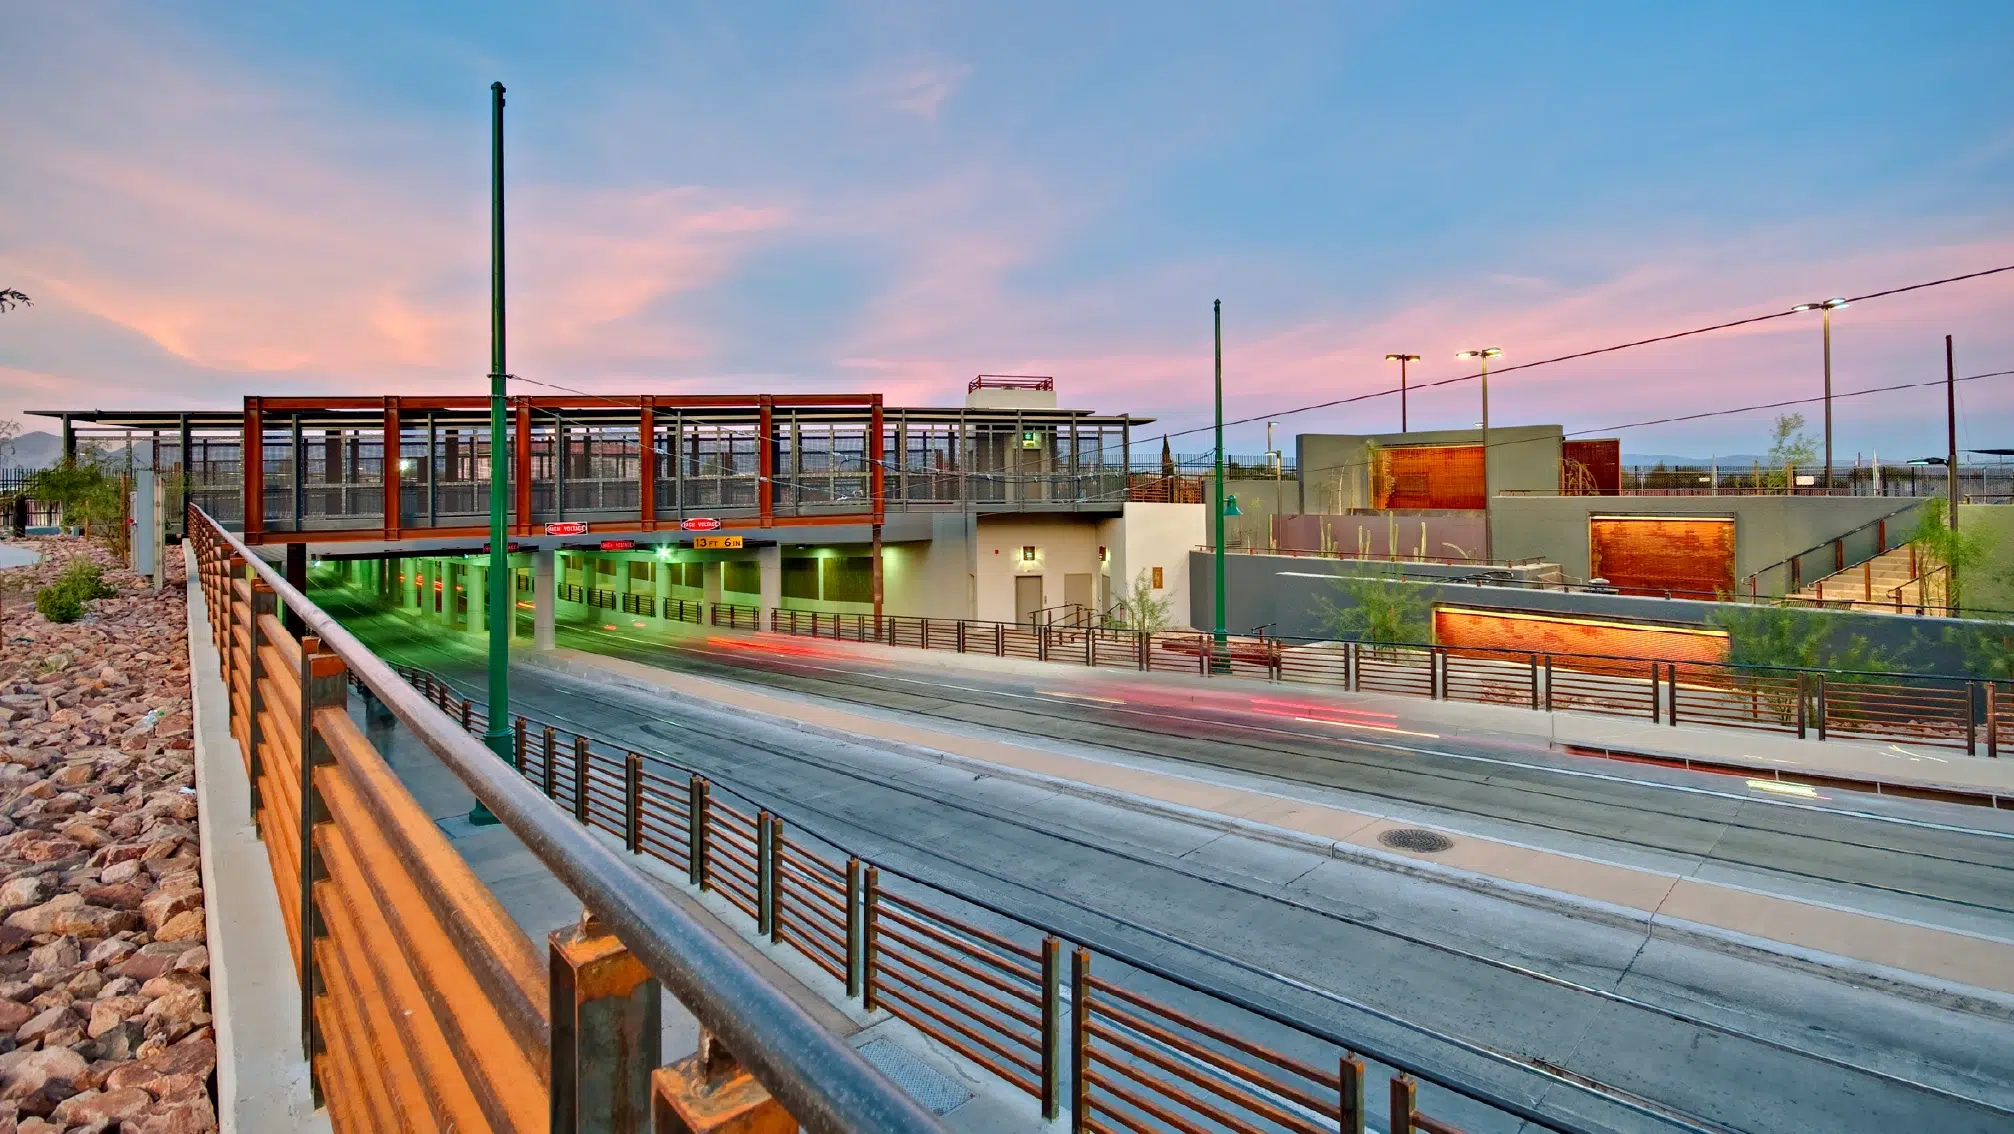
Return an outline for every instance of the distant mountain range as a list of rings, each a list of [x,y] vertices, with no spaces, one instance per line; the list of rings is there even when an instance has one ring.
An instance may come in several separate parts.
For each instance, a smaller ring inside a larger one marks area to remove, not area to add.
[[[53,466],[61,459],[61,439],[59,435],[46,431],[37,430],[25,433],[16,437],[8,451],[0,454],[0,467],[7,467],[32,469]]]

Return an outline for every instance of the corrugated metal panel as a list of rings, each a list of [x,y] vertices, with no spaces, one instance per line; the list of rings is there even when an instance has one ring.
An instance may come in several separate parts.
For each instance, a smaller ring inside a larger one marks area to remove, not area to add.
[[[1448,648],[1451,653],[1502,657],[1489,651],[1565,655],[1603,655],[1618,658],[1644,658],[1678,662],[1725,663],[1729,656],[1729,635],[1724,631],[1527,612],[1436,606],[1433,617],[1435,643]],[[1601,664],[1588,658],[1558,663],[1584,671],[1603,671]],[[1616,671],[1636,674],[1641,667],[1618,665]]]
[[[1619,495],[1621,482],[1620,463],[1620,440],[1616,438],[1603,439],[1569,440],[1562,443],[1562,463],[1575,462],[1587,470],[1593,481],[1595,495]]]
[[[1381,509],[1482,509],[1485,505],[1483,450],[1482,445],[1454,445],[1450,446],[1410,446],[1383,448],[1378,451],[1373,484],[1374,507]]]
[[[1590,572],[1593,577],[1604,578],[1625,594],[1650,595],[1711,595],[1735,591],[1735,522],[1730,518],[1677,519],[1642,517],[1591,517],[1589,523]]]

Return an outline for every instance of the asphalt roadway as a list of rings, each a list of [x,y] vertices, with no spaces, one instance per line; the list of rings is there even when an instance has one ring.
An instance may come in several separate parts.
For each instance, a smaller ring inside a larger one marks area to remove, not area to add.
[[[855,851],[1109,953],[1150,960],[1321,1030],[1364,1038],[1596,1129],[1686,1129],[1650,1116],[1667,1111],[1708,1130],[2014,1130],[2014,1014],[1990,1001],[1833,978],[1810,967],[1681,940],[947,768],[866,744],[839,743],[772,722],[514,666],[514,708],[692,768]],[[1221,772],[1317,786],[1471,821],[1492,836],[1521,831],[1534,843],[1617,849],[1616,859],[1686,856],[1786,892],[1860,909],[1905,909],[1924,922],[2014,926],[2007,825],[1958,807],[1848,797],[1826,800],[1753,799],[1713,778],[1573,761],[1501,744],[1389,730],[1354,738],[1275,687],[1262,704],[1058,666],[1054,677],[822,649],[750,649],[744,639],[563,626],[561,644],[952,729],[1007,734],[1064,750],[1142,755]],[[482,660],[471,641],[328,595],[319,596],[387,657],[431,668],[480,696]],[[1324,1047],[1225,1004],[1160,988],[1197,1015],[1318,1058]],[[1473,1131],[1521,1128],[1470,1104],[1428,1090],[1438,1114]],[[1566,1078],[1602,1083],[1608,1098],[1565,1085]]]

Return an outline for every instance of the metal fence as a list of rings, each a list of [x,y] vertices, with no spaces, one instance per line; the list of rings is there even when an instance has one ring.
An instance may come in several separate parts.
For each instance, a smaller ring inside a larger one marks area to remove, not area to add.
[[[1233,635],[1219,649],[1208,634],[892,616],[771,610],[768,630],[789,634],[1094,666],[1239,677],[1552,711],[1568,710],[1636,718],[1664,724],[1697,723],[1790,734],[1798,737],[1897,740],[1998,757],[2003,737],[2014,737],[2014,683],[1967,678],[1744,666],[1638,658],[1409,644],[1382,645]],[[714,625],[754,628],[755,607],[715,607]]]
[[[674,869],[698,890],[717,895],[751,923],[757,935],[791,948],[868,1011],[885,1010],[1025,1094],[1046,1120],[1067,1115],[1071,1132],[1362,1131],[1374,1112],[1394,1131],[1450,1134],[1512,1120],[1571,1134],[1591,1129],[1470,1077],[1285,1014],[1237,992],[1208,987],[1152,960],[1088,946],[972,895],[955,894],[792,825],[774,809],[725,789],[694,769],[529,716],[512,717],[512,769],[571,817]],[[1581,1079],[1544,1069],[1408,1022],[1407,1027],[1499,1064],[1680,1130],[1705,1129]],[[475,734],[489,726],[483,706],[428,670],[397,668],[428,703]],[[1385,1078],[1382,1108],[1366,1084],[1372,1075]]]
[[[468,704],[427,699],[202,512],[188,515],[194,561],[228,699],[230,729],[244,755],[256,826],[265,844],[300,983],[303,1053],[316,1097],[336,1130],[714,1130],[722,1098],[733,1098],[751,1129],[932,1131],[942,1126],[842,1041],[831,1035],[624,860],[553,808],[550,799],[565,798],[583,823],[628,817],[627,844],[642,845],[643,770],[633,761],[600,776],[578,741],[563,781],[551,743],[544,749],[543,796],[466,731],[478,723]],[[542,957],[405,788],[348,711],[351,684],[404,723],[584,903],[580,925],[552,933]],[[702,1023],[701,1055],[660,1068],[660,980]],[[702,801],[688,830],[717,830]],[[652,814],[659,831],[678,820],[672,806]],[[280,616],[281,605],[308,633],[294,633]],[[695,859],[706,869],[708,840],[702,833]],[[515,765],[525,766],[521,731]]]

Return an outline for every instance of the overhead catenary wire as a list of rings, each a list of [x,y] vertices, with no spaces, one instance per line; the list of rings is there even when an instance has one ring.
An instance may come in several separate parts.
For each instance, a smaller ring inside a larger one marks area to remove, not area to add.
[[[1490,368],[1495,375],[1536,368],[1682,339],[1802,314],[1792,308],[1717,323],[1709,325],[1556,356],[1529,362]],[[1391,388],[1225,421],[1226,426],[1247,424],[1395,395],[1399,390]],[[1862,302],[2014,271],[2014,264],[1885,289],[1847,298],[1848,303]],[[1423,383],[1412,383],[1412,388],[1447,386],[1480,379],[1481,371]],[[1210,425],[1164,434],[1168,438],[1212,431],[1216,426]]]

